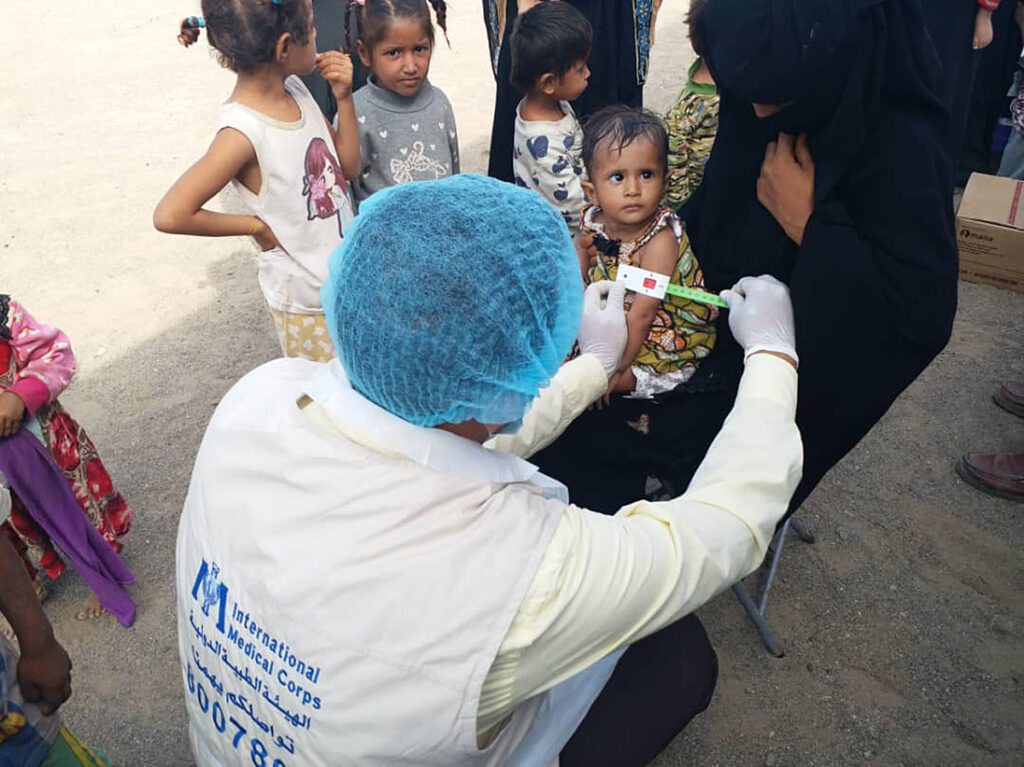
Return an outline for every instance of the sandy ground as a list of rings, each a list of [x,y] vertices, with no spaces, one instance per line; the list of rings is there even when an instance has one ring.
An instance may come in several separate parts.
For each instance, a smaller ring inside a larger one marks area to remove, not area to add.
[[[202,49],[185,51],[174,42],[176,19],[199,8],[131,0],[44,4],[6,0],[3,14],[10,33],[0,53],[7,84],[0,93],[0,287],[70,334],[79,359],[79,377],[64,401],[90,430],[137,515],[125,555],[137,578],[138,621],[127,631],[108,618],[84,625],[73,618],[86,589],[73,574],[54,586],[46,608],[75,663],[75,695],[65,709],[69,724],[121,765],[176,765],[189,763],[174,621],[173,557],[177,521],[202,429],[222,393],[245,372],[276,355],[274,335],[256,284],[252,247],[240,239],[204,240],[159,235],[150,225],[151,210],[167,186],[204,150],[231,80]],[[814,547],[791,540],[769,607],[769,617],[789,653],[782,660],[769,657],[731,594],[723,594],[700,612],[721,655],[721,682],[710,710],[666,750],[657,765],[1014,765],[1024,763],[1024,526],[1023,507],[978,494],[955,478],[951,465],[964,450],[1019,450],[1024,444],[1023,424],[988,399],[1001,379],[1024,377],[1024,295],[963,284],[957,329],[949,348],[806,503],[801,515],[819,536]],[[451,97],[458,119],[467,170],[484,169],[493,91],[478,1],[454,0],[450,14],[452,50],[439,50],[431,78]],[[660,110],[672,101],[692,57],[682,27],[683,2],[671,2],[660,18],[647,103]],[[870,365],[869,338],[884,343],[885,328],[865,327],[865,364]]]

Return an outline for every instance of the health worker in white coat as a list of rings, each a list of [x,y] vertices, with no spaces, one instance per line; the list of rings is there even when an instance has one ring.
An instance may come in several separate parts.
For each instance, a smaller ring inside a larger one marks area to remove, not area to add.
[[[797,378],[792,315],[787,289],[770,278],[746,278],[727,294],[732,332],[749,354],[735,406],[685,495],[661,504],[639,500],[612,517],[575,507],[562,487],[526,461],[603,394],[626,346],[622,287],[599,283],[584,293],[572,242],[560,215],[536,193],[480,176],[462,175],[382,190],[365,202],[332,260],[322,298],[339,359],[326,364],[280,358],[249,373],[226,394],[212,418],[195,463],[177,542],[178,633],[193,755],[199,765],[253,765],[257,767],[413,765],[520,766],[645,764],[708,704],[718,674],[715,655],[692,610],[757,567],[801,473],[801,444],[794,420]],[[562,365],[577,337],[581,354]]]

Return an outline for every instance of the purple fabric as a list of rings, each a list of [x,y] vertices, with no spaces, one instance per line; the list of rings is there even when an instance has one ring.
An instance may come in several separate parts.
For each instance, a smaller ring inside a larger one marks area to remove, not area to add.
[[[126,627],[134,622],[135,606],[123,586],[134,582],[134,577],[119,556],[93,527],[79,506],[67,481],[45,448],[34,435],[22,428],[14,436],[0,440],[0,470],[33,519],[60,549],[99,598],[101,604]]]

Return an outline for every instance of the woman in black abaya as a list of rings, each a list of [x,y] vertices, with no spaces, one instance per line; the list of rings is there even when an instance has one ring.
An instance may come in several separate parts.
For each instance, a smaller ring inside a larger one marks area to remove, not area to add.
[[[790,284],[800,359],[798,421],[805,446],[804,476],[790,509],[795,510],[822,478],[869,430],[948,341],[956,305],[957,263],[949,188],[948,122],[937,79],[941,68],[923,22],[920,0],[711,0],[696,30],[722,96],[719,132],[703,183],[682,213],[710,290],[726,289],[742,276],[769,273]],[[720,320],[718,346],[686,386],[654,401],[614,400],[612,408],[586,414],[534,461],[547,473],[567,483],[575,502],[610,512],[642,495],[647,475],[667,479],[674,490],[684,489],[732,404],[743,358]]]

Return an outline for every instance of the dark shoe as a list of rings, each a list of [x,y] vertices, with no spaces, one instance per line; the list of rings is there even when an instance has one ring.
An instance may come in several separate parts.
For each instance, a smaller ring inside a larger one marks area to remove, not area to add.
[[[967,453],[960,460],[956,466],[957,473],[965,482],[975,488],[991,495],[1010,500],[1024,501],[1024,454],[989,454]]]
[[[1009,381],[1002,384],[1000,391],[993,395],[993,399],[999,406],[1012,413],[1019,416],[1024,417],[1024,381]]]

